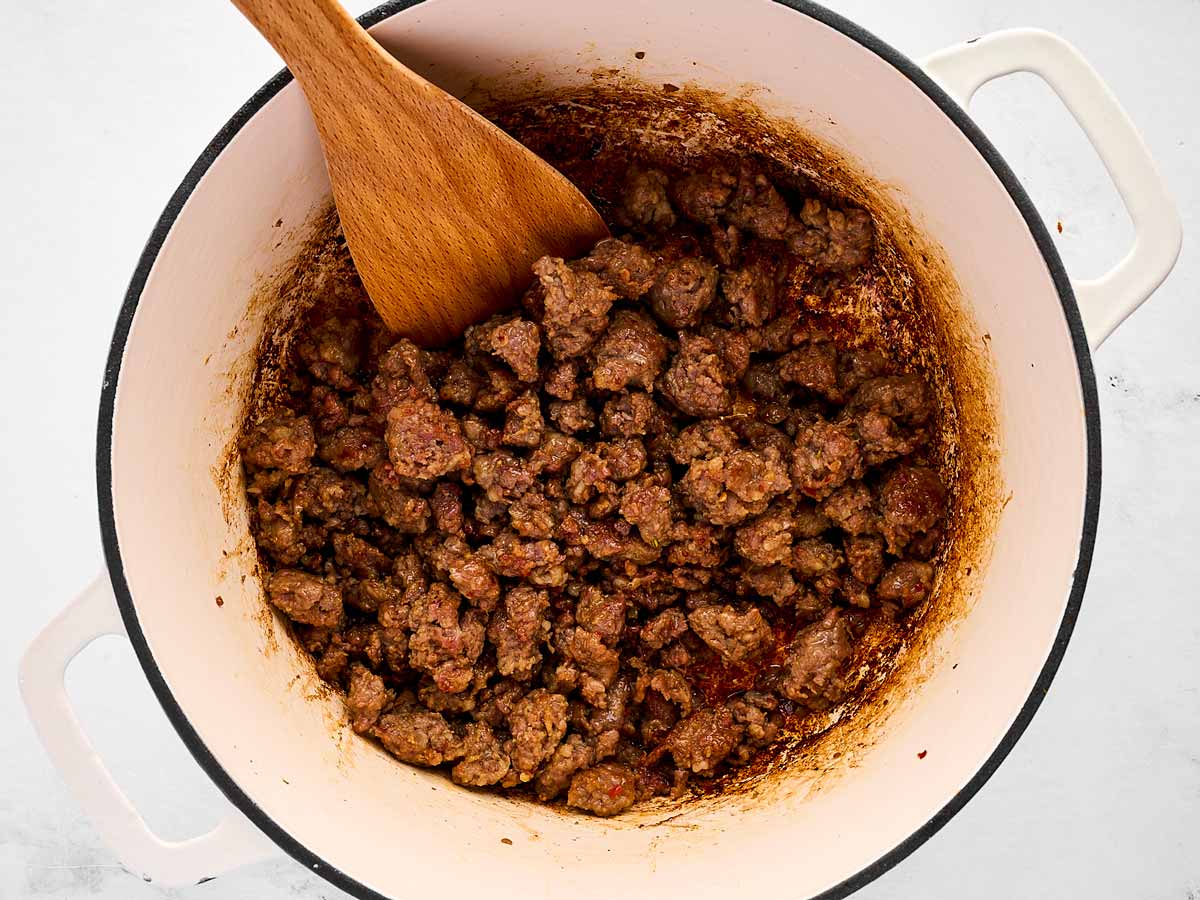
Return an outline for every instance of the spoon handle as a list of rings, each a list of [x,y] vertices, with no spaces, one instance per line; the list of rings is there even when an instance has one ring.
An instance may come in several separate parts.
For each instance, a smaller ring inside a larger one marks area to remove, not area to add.
[[[404,69],[397,61],[391,58],[337,0],[232,0],[233,4],[274,47],[303,88],[310,105],[320,104],[328,86],[352,84],[365,87],[379,84],[379,79],[373,76],[383,66]]]

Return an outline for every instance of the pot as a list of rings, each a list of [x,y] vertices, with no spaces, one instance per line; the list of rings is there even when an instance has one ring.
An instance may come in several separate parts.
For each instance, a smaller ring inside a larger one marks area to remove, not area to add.
[[[356,897],[405,897],[486,884],[490,895],[608,897],[630,889],[661,897],[714,897],[752,890],[843,897],[901,860],[952,817],[992,774],[1029,722],[1057,669],[1080,607],[1094,539],[1100,487],[1099,419],[1090,352],[1151,293],[1173,267],[1182,237],[1179,216],[1133,126],[1092,68],[1064,41],[1040,31],[1005,31],[950,48],[917,65],[852,23],[808,2],[711,3],[611,0],[601,6],[521,0],[500,4],[432,0],[390,3],[363,17],[379,40],[417,70],[461,96],[477,81],[534,77],[548,87],[586,82],[596,67],[628,69],[651,83],[691,81],[729,95],[749,83],[767,88],[754,95],[873,177],[953,273],[967,339],[993,376],[998,470],[1008,500],[989,527],[989,548],[961,614],[937,630],[908,683],[864,739],[815,766],[792,763],[752,790],[604,821],[458,788],[436,774],[402,765],[349,731],[338,699],[324,693],[262,598],[244,511],[225,487],[255,351],[273,319],[262,279],[293,258],[329,189],[314,128],[299,88],[282,72],[252,98],[207,147],[168,204],[138,265],[116,326],[100,406],[97,464],[100,513],[108,571],[39,636],[21,663],[22,690],[41,740],[98,829],[130,870],[166,885],[199,881],[281,849]],[[964,109],[980,84],[1016,70],[1045,78],[1087,133],[1119,188],[1137,232],[1130,253],[1103,279],[1072,283],[1029,197]],[[71,657],[107,632],[127,635],[167,715],[197,760],[236,808],[214,831],[180,844],[152,834],[93,752],[67,702],[61,676]]]

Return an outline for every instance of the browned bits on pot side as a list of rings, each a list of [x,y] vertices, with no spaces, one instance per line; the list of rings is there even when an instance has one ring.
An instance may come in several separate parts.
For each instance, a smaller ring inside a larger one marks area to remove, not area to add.
[[[867,213],[778,185],[747,161],[672,174],[640,164],[624,174],[612,216],[621,233],[579,260],[540,259],[520,310],[474,325],[453,347],[431,352],[387,335],[355,284],[303,320],[280,401],[245,429],[241,450],[268,600],[290,620],[322,677],[346,691],[349,725],[409,764],[444,767],[454,782],[474,788],[520,790],[597,815],[616,815],[649,795],[679,796],[752,762],[777,743],[788,722],[841,703],[853,691],[852,662],[873,616],[893,620],[931,595],[947,493],[924,453],[936,411],[928,385],[871,347],[847,347],[786,299],[785,282],[818,277],[813,289],[832,290],[872,253],[874,235]]]

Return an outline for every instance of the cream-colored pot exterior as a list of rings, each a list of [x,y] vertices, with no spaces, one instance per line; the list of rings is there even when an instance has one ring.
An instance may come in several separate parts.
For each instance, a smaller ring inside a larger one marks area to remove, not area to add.
[[[169,884],[197,879],[257,857],[269,844],[237,813],[213,833],[181,845],[152,836],[91,753],[65,705],[60,668],[99,632],[126,630],[175,726],[218,785],[276,843],[321,874],[361,896],[606,897],[722,897],[754,890],[795,898],[847,893],[910,852],[970,797],[1018,737],[1059,660],[1079,603],[1091,548],[1099,486],[1098,420],[1085,333],[1057,255],[1019,186],[963,112],[912,63],[824,10],[759,0],[738,3],[622,0],[601,3],[429,1],[373,13],[374,34],[404,61],[452,91],[463,92],[474,76],[502,76],[518,61],[553,84],[584,80],[594,65],[625,67],[653,82],[692,82],[730,92],[747,82],[770,87],[766,102],[849,155],[884,184],[945,253],[981,333],[990,333],[999,393],[1003,477],[1013,497],[1000,518],[990,567],[971,614],[941,637],[922,688],[907,695],[876,742],[814,791],[809,773],[797,772],[761,795],[694,805],[665,825],[643,815],[602,822],[457,788],[438,775],[399,764],[345,727],[336,698],[315,696],[298,654],[265,609],[250,563],[244,513],[233,509],[230,527],[215,476],[241,414],[236,381],[247,377],[264,316],[247,298],[296,251],[299,228],[329,192],[315,131],[300,90],[281,76],[249,103],[200,160],[153,236],[118,326],[100,421],[100,501],[118,620],[107,576],[48,628],[25,660],[22,684],[37,728],[66,778],[128,867]],[[1041,33],[1017,31],[953,49],[928,61],[931,74],[963,102],[982,81],[1019,68],[1039,72],[1060,92],[1104,156],[1133,213],[1139,241],[1118,271],[1079,289],[1088,334],[1095,345],[1167,275],[1178,248],[1178,219],[1136,134],[1093,73],[1065,44]]]

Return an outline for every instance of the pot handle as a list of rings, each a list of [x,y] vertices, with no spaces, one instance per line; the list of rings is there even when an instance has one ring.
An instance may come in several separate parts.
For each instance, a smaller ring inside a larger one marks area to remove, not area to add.
[[[73,711],[64,683],[65,671],[72,659],[96,639],[109,634],[126,635],[108,577],[100,576],[33,640],[19,663],[19,681],[21,692],[33,725],[51,759],[92,823],[126,868],[143,879],[171,887],[198,883],[240,866],[278,855],[278,850],[241,813],[233,811],[206,834],[181,842],[165,841],[153,833],[111,775],[89,741]]]
[[[1040,76],[1055,92],[1087,136],[1106,167],[1134,224],[1135,235],[1132,248],[1110,271],[1097,279],[1073,281],[1089,343],[1094,350],[1153,293],[1173,268],[1181,247],[1182,229],[1179,213],[1139,133],[1110,89],[1074,46],[1056,35],[1037,29],[1017,29],[1000,31],[946,48],[925,58],[921,63],[926,72],[965,109],[980,86],[993,79],[1017,72],[1029,72]]]

